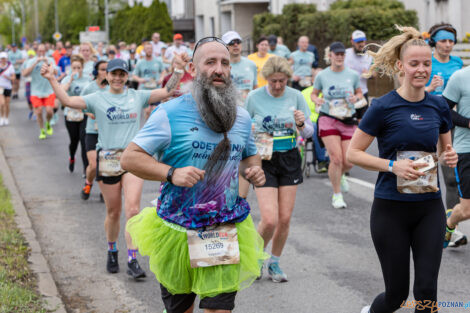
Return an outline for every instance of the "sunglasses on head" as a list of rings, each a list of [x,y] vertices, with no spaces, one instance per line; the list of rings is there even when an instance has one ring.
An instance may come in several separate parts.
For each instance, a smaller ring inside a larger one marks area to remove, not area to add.
[[[200,45],[201,46],[206,43],[211,42],[217,42],[221,44],[228,49],[226,43],[217,37],[205,37],[201,39],[196,43],[193,53],[193,56]]]
[[[231,41],[228,43],[228,46],[232,46],[233,45],[238,44],[238,45],[242,43],[243,42],[239,39],[235,39]]]

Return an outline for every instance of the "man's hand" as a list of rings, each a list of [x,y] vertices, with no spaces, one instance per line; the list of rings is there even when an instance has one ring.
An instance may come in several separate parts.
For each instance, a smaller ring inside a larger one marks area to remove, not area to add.
[[[245,173],[245,179],[246,179],[250,182],[257,187],[263,186],[264,185],[266,181],[264,172],[260,166],[253,166],[246,169],[244,175]]]
[[[299,110],[295,110],[294,113],[294,117],[296,125],[297,126],[305,123],[305,116],[303,112]]]
[[[203,180],[204,178],[205,171],[192,166],[187,166],[189,167],[177,168],[175,169],[173,173],[172,179],[172,183],[177,186],[184,187],[188,187],[190,188],[194,186],[199,181]]]
[[[53,79],[54,77],[54,71],[55,73],[54,67],[52,64],[48,64],[44,63],[41,68],[40,74],[45,78],[49,80]]]
[[[186,66],[189,62],[191,58],[189,57],[187,53],[183,53],[181,54],[175,53],[174,56],[174,62],[175,68],[182,70],[184,70]]]

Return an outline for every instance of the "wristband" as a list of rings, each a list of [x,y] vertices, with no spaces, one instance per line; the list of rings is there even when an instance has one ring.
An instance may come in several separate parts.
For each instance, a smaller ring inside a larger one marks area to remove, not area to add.
[[[299,125],[296,124],[296,126],[300,128],[304,126],[306,124],[303,122]]]
[[[388,169],[389,172],[393,173],[393,168],[394,160],[390,160],[389,162]]]
[[[168,172],[166,178],[167,182],[172,183],[172,178],[175,168],[176,167],[171,167]]]
[[[182,74],[184,73],[184,70],[182,69],[175,68],[174,71],[175,73]]]

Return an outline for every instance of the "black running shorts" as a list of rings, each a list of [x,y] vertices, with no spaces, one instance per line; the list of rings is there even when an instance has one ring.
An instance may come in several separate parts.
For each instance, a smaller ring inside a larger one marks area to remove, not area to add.
[[[301,167],[301,157],[297,148],[284,152],[273,152],[271,160],[262,160],[262,168],[264,171],[266,179],[266,183],[261,187],[274,187],[276,188],[280,186],[297,185],[303,182],[303,179]]]
[[[456,178],[458,185],[459,196],[464,199],[470,199],[470,153],[458,153],[458,162],[456,170]]]
[[[86,152],[92,151],[96,150],[96,146],[98,138],[98,134],[86,134],[85,137],[85,144]]]
[[[164,286],[160,284],[162,299],[164,303],[167,313],[183,313],[192,306],[196,298],[196,294],[192,293],[188,294],[180,294],[174,295],[169,292]],[[224,293],[217,295],[213,297],[207,297],[201,300],[199,304],[199,309],[224,310],[233,310],[235,306],[235,302],[236,292],[232,292],[230,293]]]

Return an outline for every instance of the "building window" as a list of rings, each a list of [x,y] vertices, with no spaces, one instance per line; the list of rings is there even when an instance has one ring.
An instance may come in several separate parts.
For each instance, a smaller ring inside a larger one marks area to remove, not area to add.
[[[210,17],[210,30],[211,36],[215,36],[215,19],[214,17]]]

